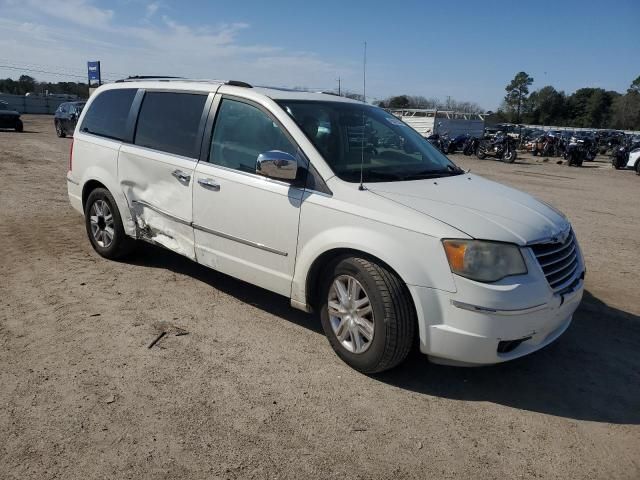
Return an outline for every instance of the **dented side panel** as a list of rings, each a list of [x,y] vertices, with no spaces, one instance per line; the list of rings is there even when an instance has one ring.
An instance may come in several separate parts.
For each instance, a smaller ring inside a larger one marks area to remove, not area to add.
[[[196,164],[194,160],[133,145],[122,145],[118,158],[118,178],[121,189],[127,200],[128,207],[136,226],[139,238],[161,245],[195,261],[194,239],[192,225],[192,195],[193,173]]]

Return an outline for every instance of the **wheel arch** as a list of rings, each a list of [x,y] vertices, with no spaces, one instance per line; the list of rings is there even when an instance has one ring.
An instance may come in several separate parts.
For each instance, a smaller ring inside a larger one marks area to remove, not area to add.
[[[83,185],[82,194],[81,199],[82,197],[82,203],[83,211],[86,207],[86,202],[91,192],[97,188],[103,188],[109,190],[103,183],[97,180],[93,179],[88,181]]]
[[[319,283],[326,268],[343,258],[354,257],[360,257],[376,263],[391,271],[395,275],[406,285],[405,281],[399,273],[385,261],[365,251],[353,248],[337,247],[323,252],[314,260],[307,272],[305,283],[305,288],[306,304],[310,309],[315,310],[320,300],[319,295]]]

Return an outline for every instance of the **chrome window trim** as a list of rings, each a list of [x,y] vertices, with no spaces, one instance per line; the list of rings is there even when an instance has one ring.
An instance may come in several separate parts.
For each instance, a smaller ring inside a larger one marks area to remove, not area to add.
[[[216,164],[207,162],[207,165],[224,170],[229,172],[241,174],[247,176],[254,178],[263,180],[267,182],[292,188],[302,191],[304,190],[304,187],[295,186],[291,182],[287,182],[274,179],[258,174],[235,169],[230,167],[223,166]]]

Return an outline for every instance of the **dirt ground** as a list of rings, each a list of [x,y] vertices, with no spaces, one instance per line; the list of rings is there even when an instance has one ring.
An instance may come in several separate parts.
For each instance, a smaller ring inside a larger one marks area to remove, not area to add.
[[[68,204],[65,179],[70,139],[56,139],[51,116],[25,116],[25,133],[0,132],[0,479],[59,479],[374,478],[529,478],[640,479],[640,178],[630,171],[613,171],[604,158],[578,169],[527,156],[513,165],[456,156],[455,161],[474,172],[530,192],[564,211],[574,225],[587,262],[586,296],[569,330],[556,343],[533,355],[504,365],[471,369],[436,366],[417,353],[394,371],[374,376],[361,375],[343,364],[330,348],[315,317],[290,308],[286,299],[206,269],[162,249],[148,246],[127,262],[111,262],[98,257],[90,247],[81,217]],[[146,347],[162,331],[170,332],[151,349]]]

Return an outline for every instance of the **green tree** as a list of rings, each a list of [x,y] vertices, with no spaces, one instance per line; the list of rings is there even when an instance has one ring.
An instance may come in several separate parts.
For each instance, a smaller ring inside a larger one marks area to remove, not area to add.
[[[405,95],[402,95],[398,96],[390,97],[387,103],[389,108],[408,108],[410,107],[410,103],[408,97]]]
[[[553,86],[546,86],[534,92],[529,96],[527,104],[527,114],[525,118],[527,122],[535,124],[548,125],[561,125],[565,122],[566,100],[564,92],[558,92]]]
[[[509,110],[515,113],[515,121],[520,122],[522,110],[529,93],[529,86],[533,84],[534,79],[525,72],[521,71],[515,75],[514,79],[505,87],[507,94],[505,97],[505,102]]]
[[[34,78],[30,76],[26,75],[21,75],[18,80],[19,86],[21,92],[19,93],[24,94],[30,92],[34,92],[36,87],[36,82]]]
[[[627,92],[630,93],[635,93],[640,94],[640,76],[639,76],[631,83],[630,87]]]

